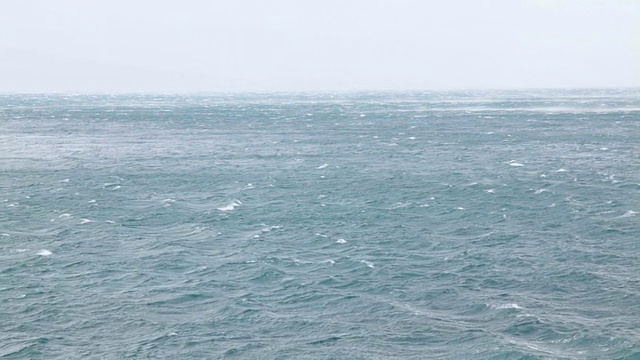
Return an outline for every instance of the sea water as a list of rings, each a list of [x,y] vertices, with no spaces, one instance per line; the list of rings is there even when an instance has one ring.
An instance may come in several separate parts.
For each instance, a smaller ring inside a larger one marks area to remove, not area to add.
[[[640,359],[640,179],[640,90],[583,90],[295,94],[149,95],[0,95],[0,357],[10,359],[562,359]]]

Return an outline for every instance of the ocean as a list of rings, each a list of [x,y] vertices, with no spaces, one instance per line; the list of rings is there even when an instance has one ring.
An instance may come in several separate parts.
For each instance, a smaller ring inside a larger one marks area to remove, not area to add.
[[[0,95],[0,359],[640,359],[640,168],[640,89],[598,89],[594,90],[561,90],[163,95]]]

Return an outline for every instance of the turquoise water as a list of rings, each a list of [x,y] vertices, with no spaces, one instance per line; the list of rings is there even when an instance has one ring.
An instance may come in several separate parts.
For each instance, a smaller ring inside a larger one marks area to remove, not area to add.
[[[135,95],[107,96],[1,95],[0,103],[0,357],[10,359],[218,359],[640,359],[640,215],[640,90],[557,91],[213,95],[203,96]]]

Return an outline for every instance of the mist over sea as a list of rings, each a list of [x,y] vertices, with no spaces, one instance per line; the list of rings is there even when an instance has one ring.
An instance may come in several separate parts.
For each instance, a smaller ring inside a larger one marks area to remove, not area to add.
[[[186,95],[0,95],[0,359],[639,359],[640,351],[640,89],[611,89],[601,90],[470,91],[442,92]]]

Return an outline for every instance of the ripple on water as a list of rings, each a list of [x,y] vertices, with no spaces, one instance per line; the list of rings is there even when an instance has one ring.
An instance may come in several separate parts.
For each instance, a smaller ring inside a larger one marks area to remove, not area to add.
[[[2,189],[0,229],[0,309],[0,357],[64,359],[99,358],[265,358],[406,359],[635,358],[640,352],[637,325],[640,321],[640,299],[637,237],[640,152],[631,134],[637,133],[638,92],[634,90],[349,94],[121,95],[106,96],[0,95],[0,185]]]

